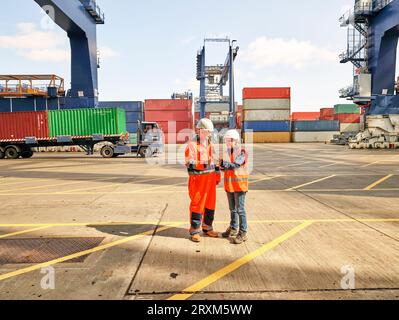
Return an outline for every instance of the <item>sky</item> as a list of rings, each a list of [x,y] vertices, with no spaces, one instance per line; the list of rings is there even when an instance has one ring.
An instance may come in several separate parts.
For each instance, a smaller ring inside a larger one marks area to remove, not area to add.
[[[236,40],[240,49],[236,61],[236,99],[240,102],[243,87],[268,87],[279,86],[292,88],[292,111],[316,111],[323,107],[331,107],[335,104],[348,102],[339,98],[338,90],[352,83],[352,65],[340,65],[338,55],[346,48],[346,30],[339,27],[339,17],[353,5],[353,0],[302,0],[271,1],[267,0],[167,0],[97,0],[105,14],[107,22],[97,28],[101,65],[99,72],[99,92],[101,101],[131,101],[155,98],[169,98],[173,92],[183,92],[189,90],[198,95],[199,82],[195,80],[196,66],[196,55],[206,37],[229,37]],[[70,56],[68,39],[64,31],[48,24],[43,12],[33,0],[13,0],[4,3],[0,23],[0,57],[2,74],[56,74],[64,78],[68,88],[70,80]],[[224,62],[227,48],[211,47],[208,62]]]

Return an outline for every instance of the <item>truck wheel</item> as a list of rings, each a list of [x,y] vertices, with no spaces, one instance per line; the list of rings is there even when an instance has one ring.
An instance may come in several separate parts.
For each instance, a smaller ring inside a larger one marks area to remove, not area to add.
[[[114,150],[112,146],[105,146],[101,148],[100,154],[101,154],[103,158],[113,158],[114,156]]]
[[[34,154],[33,151],[29,150],[25,150],[21,152],[21,157],[25,159],[32,158],[33,154]]]
[[[140,157],[143,158],[148,158],[152,156],[152,153],[150,148],[141,148],[139,152]]]
[[[5,156],[4,149],[0,148],[0,159],[4,159]]]
[[[18,150],[18,148],[14,146],[10,146],[5,149],[5,157],[9,159],[18,159],[20,155],[20,150]]]

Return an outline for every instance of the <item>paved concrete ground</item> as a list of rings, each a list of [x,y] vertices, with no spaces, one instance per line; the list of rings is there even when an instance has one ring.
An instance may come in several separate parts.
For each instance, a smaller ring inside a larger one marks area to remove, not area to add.
[[[186,172],[180,165],[150,166],[144,160],[130,157],[107,160],[96,156],[88,158],[82,154],[37,154],[30,160],[0,161],[0,272],[0,299],[327,299],[399,299],[399,156],[397,151],[349,150],[343,147],[319,144],[254,145],[254,168],[247,205],[251,239],[244,246],[233,246],[226,240],[204,238],[200,245],[188,241],[188,205]],[[219,189],[216,230],[223,231],[228,226],[229,215],[224,190]],[[346,266],[355,273],[355,290],[342,290],[341,281],[346,275],[340,271]],[[96,237],[99,244],[84,249],[76,237]],[[54,290],[43,290],[42,283],[52,274],[47,265],[54,267]],[[9,262],[18,257],[22,260],[40,258],[46,262],[14,264]],[[49,242],[70,238],[58,248],[49,247]],[[31,245],[27,239],[45,242]]]

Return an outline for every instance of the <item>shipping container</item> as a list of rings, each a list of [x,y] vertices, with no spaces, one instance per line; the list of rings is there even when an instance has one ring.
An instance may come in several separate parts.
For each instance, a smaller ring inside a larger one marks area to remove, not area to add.
[[[303,143],[320,142],[327,143],[331,141],[333,139],[334,135],[338,135],[341,133],[338,131],[323,131],[319,132],[293,132],[292,135],[292,141],[296,143]]]
[[[146,111],[151,111],[172,110],[178,110],[183,111],[192,110],[193,101],[191,100],[184,100],[162,99],[147,99],[149,100],[145,100],[144,109]]]
[[[310,121],[319,120],[320,116],[320,112],[293,112],[291,118],[292,121],[299,121],[301,120],[306,121]]]
[[[144,103],[141,101],[103,101],[99,102],[99,107],[102,108],[121,108],[127,111],[128,112],[136,112],[143,113],[143,109]]]
[[[276,110],[274,109],[283,110],[290,110],[291,108],[291,100],[289,99],[245,99],[243,103],[243,109],[246,110]]]
[[[291,96],[291,88],[287,87],[265,87],[261,88],[244,88],[243,91],[243,99],[289,99]]]
[[[310,132],[335,131],[339,131],[340,129],[340,125],[339,121],[296,121],[292,122],[292,131],[297,132]]]
[[[251,130],[255,132],[289,132],[290,130],[290,121],[255,121],[251,122],[245,121],[243,123],[243,127],[244,131]]]
[[[103,109],[100,108],[96,109],[79,109],[67,110],[49,111],[48,116],[50,137],[65,136],[81,137],[86,136],[90,136],[94,134],[111,135],[119,135],[127,132],[126,127],[126,114],[125,110],[118,108],[113,108]]]
[[[177,110],[171,111],[166,110],[160,111],[148,111],[146,110],[144,114],[145,121],[149,121],[150,122],[154,121],[156,122],[161,121],[159,122],[170,121],[188,122],[192,121],[192,114],[191,110],[181,111]]]
[[[334,120],[338,121],[342,123],[360,123],[360,119],[361,115],[359,114],[335,114],[334,116]]]
[[[360,132],[360,127],[361,127],[360,123],[341,123],[340,126],[340,131],[341,133],[350,132]]]
[[[129,123],[140,121],[144,120],[143,119],[143,114],[138,112],[127,111],[126,114],[126,122]]]
[[[360,114],[360,108],[355,104],[338,104],[334,106],[334,114],[350,114],[348,113],[356,114]]]
[[[320,111],[320,120],[334,120],[334,108],[321,108]]]
[[[244,111],[244,115],[243,117],[244,121],[283,121],[290,120],[290,110],[246,110]]]
[[[171,122],[166,122],[160,121],[162,122],[157,122],[159,126],[165,134],[166,133],[170,132],[171,133],[177,133],[182,131],[183,130],[188,130],[186,129],[192,130],[193,128],[193,124],[190,122],[177,122],[169,121]]]
[[[193,134],[190,135],[185,133],[181,133],[180,135],[175,133],[164,133],[164,137],[163,142],[165,144],[184,144],[188,142],[192,139]]]
[[[0,113],[0,140],[11,140],[18,139],[16,140],[24,139],[28,137],[35,137],[38,139],[43,139],[49,137],[48,119],[48,115],[46,111],[41,111],[37,112],[31,111],[33,112],[22,112],[4,113]]]
[[[291,141],[291,133],[289,132],[256,132],[250,133],[246,132],[248,133],[244,133],[244,142],[247,143],[290,143]]]
[[[131,133],[135,133],[137,132],[138,126],[137,122],[133,122],[131,123],[126,123],[126,128],[127,132]]]

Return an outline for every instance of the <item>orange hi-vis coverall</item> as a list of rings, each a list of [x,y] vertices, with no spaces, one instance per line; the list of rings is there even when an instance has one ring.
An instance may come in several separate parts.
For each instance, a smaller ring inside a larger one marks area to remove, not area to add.
[[[190,235],[201,233],[201,226],[203,231],[208,232],[213,230],[213,225],[216,203],[216,187],[219,183],[221,178],[219,168],[216,164],[213,144],[209,141],[200,141],[199,137],[197,137],[187,145],[185,152],[185,162],[188,169],[189,179],[188,188],[191,201],[190,206]]]

